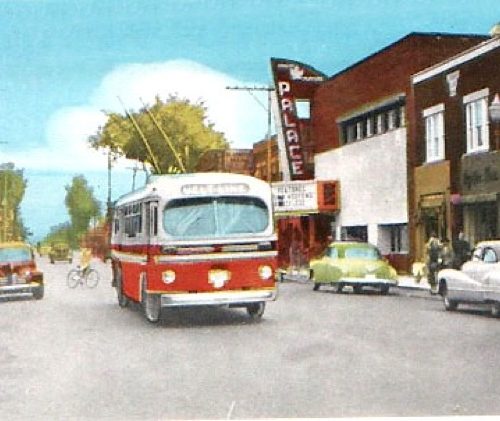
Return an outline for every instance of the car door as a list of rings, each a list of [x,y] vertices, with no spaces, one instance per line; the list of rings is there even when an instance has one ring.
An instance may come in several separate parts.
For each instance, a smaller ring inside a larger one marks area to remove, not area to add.
[[[482,268],[484,264],[483,259],[484,251],[483,247],[479,246],[474,249],[472,255],[472,259],[464,264],[462,267],[463,274],[467,276],[457,283],[456,287],[459,298],[466,301],[484,301],[485,290],[484,283],[481,281],[484,276],[482,276],[483,269]]]
[[[492,301],[500,301],[500,260],[497,252],[494,248],[488,247],[484,249],[483,256],[483,266],[478,270],[478,275],[481,279],[481,281],[485,287],[485,300]]]

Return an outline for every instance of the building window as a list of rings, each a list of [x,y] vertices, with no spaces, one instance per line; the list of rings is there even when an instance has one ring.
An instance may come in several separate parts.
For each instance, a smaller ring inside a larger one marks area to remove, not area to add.
[[[387,130],[392,130],[396,128],[397,126],[397,122],[396,117],[397,119],[396,109],[391,109],[393,110],[389,110],[387,114],[387,122],[388,120],[387,126]]]
[[[381,107],[362,114],[359,114],[351,118],[341,121],[339,128],[342,138],[344,144],[350,143],[354,141],[366,139],[375,135],[380,135],[397,128],[404,127],[405,123],[404,117],[405,107],[400,101],[392,104]]]
[[[366,137],[368,137],[372,136],[374,132],[373,129],[373,118],[372,116],[368,116],[366,120]]]
[[[378,114],[376,117],[376,132],[377,134],[381,134],[385,131],[384,118],[384,114]]]
[[[404,127],[406,124],[405,111],[405,107],[403,104],[399,109],[399,127]]]
[[[362,121],[358,121],[356,124],[356,140],[361,140],[364,136],[363,123]]]
[[[485,151],[489,150],[489,137],[488,114],[488,90],[486,89],[468,95],[464,97],[466,120],[467,153]]]
[[[426,162],[433,162],[445,159],[444,148],[444,104],[441,104],[424,110],[423,114],[425,122],[426,157]]]

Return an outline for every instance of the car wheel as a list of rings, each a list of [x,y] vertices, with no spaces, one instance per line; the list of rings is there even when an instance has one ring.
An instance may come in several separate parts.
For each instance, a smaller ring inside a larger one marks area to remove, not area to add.
[[[76,269],[72,269],[68,272],[67,279],[67,284],[69,288],[76,288],[77,286],[80,282],[81,278],[80,271]]]
[[[382,295],[387,295],[389,291],[389,286],[387,285],[382,285],[380,291]]]
[[[500,316],[500,303],[493,303],[491,309],[491,315],[496,318]]]
[[[249,315],[253,320],[257,320],[261,319],[264,313],[265,307],[265,302],[260,302],[256,303],[252,303],[247,306],[247,311]]]
[[[128,306],[129,302],[130,302],[128,297],[124,294],[123,290],[122,279],[121,271],[118,269],[116,273],[115,280],[115,286],[117,294],[118,305],[123,308]]]
[[[448,289],[446,284],[443,284],[442,289],[442,293],[444,306],[447,311],[452,311],[456,310],[458,306],[457,302],[449,298],[449,296]]]
[[[317,282],[315,282],[313,286],[313,290],[316,291],[318,291],[320,288],[321,284]]]
[[[33,297],[37,300],[41,300],[44,296],[44,285],[42,284],[40,284],[37,288],[33,290]]]
[[[87,272],[86,279],[86,286],[89,288],[94,288],[98,285],[99,279],[99,274],[95,269],[91,269]]]
[[[359,285],[354,285],[353,288],[354,293],[356,294],[360,294],[362,291],[362,287]]]
[[[343,287],[345,286],[341,283],[337,283],[336,288],[336,292],[338,293],[342,293],[343,291]]]

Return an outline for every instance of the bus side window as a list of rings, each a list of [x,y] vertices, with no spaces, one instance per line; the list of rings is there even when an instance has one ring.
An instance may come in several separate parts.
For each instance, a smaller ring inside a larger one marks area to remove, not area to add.
[[[159,235],[158,234],[158,204],[157,202],[153,202],[151,203],[150,204],[150,228],[149,233],[151,237]]]

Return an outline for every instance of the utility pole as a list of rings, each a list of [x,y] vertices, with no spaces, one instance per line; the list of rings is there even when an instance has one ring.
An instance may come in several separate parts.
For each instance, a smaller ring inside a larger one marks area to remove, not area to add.
[[[269,183],[272,181],[271,164],[272,151],[271,148],[271,94],[274,90],[274,88],[270,86],[237,86],[231,87],[229,86],[225,89],[232,90],[239,90],[248,92],[256,101],[267,113],[267,132],[266,136],[267,140],[267,155],[266,159],[267,173],[267,180]],[[268,96],[268,102],[267,106],[262,103],[254,94],[257,91],[262,91],[267,92]]]

